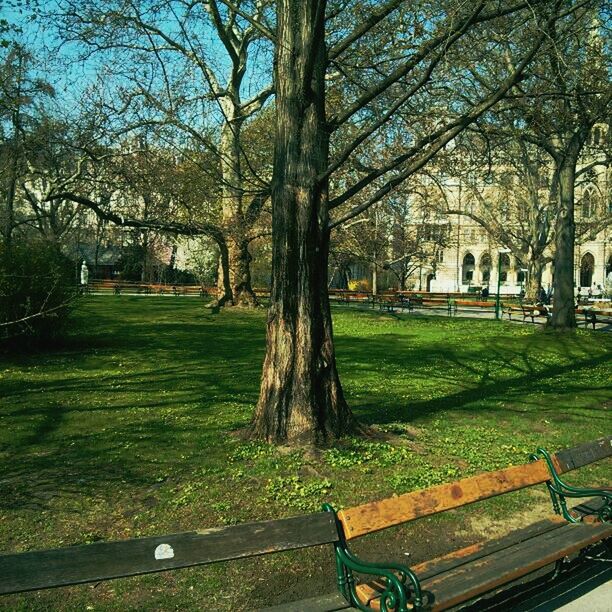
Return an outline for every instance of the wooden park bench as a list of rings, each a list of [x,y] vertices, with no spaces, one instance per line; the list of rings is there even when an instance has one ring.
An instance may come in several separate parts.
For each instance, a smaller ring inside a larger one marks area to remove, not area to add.
[[[251,557],[329,544],[334,545],[339,591],[280,606],[277,610],[328,611],[359,607],[363,609],[381,609],[384,600],[387,610],[439,610],[471,599],[612,536],[612,525],[598,521],[610,519],[612,493],[600,490],[577,489],[563,483],[558,475],[612,455],[612,436],[552,455],[540,450],[537,461],[372,503],[336,512],[327,504],[323,512],[288,518],[207,529],[191,532],[46,550],[0,555],[0,595],[93,582]],[[410,568],[394,563],[372,563],[358,558],[348,549],[348,542],[358,537],[412,520],[534,485],[548,482],[555,510],[562,513],[501,538],[467,548]],[[568,511],[566,498],[597,497]],[[356,583],[355,573],[376,577],[370,582]]]
[[[600,309],[592,307],[580,307],[576,309],[576,315],[583,315],[585,328],[591,325],[594,330],[597,323],[612,324],[612,311],[604,309]]]
[[[363,303],[368,304],[371,300],[371,294],[364,292],[347,292],[342,295],[341,301],[348,304],[351,303]]]
[[[612,455],[612,435],[551,456],[542,449],[538,449],[537,461],[484,474],[339,511],[336,515],[345,539],[336,547],[340,591],[356,607],[395,610],[443,610],[478,598],[546,566],[555,564],[558,572],[565,558],[612,537],[612,490],[577,489],[562,481],[560,475]],[[547,483],[556,514],[547,519],[517,530],[505,536],[465,548],[409,568],[395,564],[379,564],[374,567],[355,558],[348,547],[348,543],[356,538],[410,521],[543,483]],[[592,497],[597,497],[570,510],[566,498]],[[380,577],[371,581],[356,583],[354,572]]]
[[[458,307],[462,310],[473,312],[481,312],[485,311],[495,312],[495,301],[473,300],[458,299],[450,297],[448,299],[448,312],[449,316],[457,313]]]
[[[534,324],[536,318],[542,318],[547,321],[550,317],[550,310],[545,306],[529,305],[521,304],[517,305],[507,304],[502,304],[502,315],[506,314],[511,321],[513,314],[521,314],[525,323],[529,317]]]
[[[380,310],[385,310],[385,309],[389,312],[394,312],[395,309],[403,305],[403,301],[400,296],[394,293],[384,293],[372,297],[374,304],[378,304]]]

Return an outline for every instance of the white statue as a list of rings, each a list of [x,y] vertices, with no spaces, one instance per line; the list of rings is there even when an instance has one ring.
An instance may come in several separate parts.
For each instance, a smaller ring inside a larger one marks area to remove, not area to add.
[[[83,260],[80,273],[81,283],[82,286],[86,286],[88,285],[89,273],[87,265],[85,260]]]

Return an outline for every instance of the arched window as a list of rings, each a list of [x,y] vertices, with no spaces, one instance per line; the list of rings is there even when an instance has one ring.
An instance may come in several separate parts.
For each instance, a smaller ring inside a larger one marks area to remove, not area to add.
[[[469,252],[463,257],[462,272],[462,280],[463,284],[470,284],[473,279],[474,270],[475,266],[475,259],[473,255]]]
[[[482,284],[488,284],[490,281],[491,269],[492,265],[491,258],[489,253],[485,253],[481,255],[479,267],[480,271],[480,276]]]
[[[582,200],[581,211],[582,218],[587,219],[597,214],[598,197],[594,190],[590,189],[584,192]]]
[[[591,287],[595,264],[594,256],[590,253],[586,253],[581,259],[580,276],[580,287]]]
[[[501,259],[500,274],[500,282],[507,282],[508,278],[508,272],[510,268],[510,256],[506,253],[502,253],[499,255]]]

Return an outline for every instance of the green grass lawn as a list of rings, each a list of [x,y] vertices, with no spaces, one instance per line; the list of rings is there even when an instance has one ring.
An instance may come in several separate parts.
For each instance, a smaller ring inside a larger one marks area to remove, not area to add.
[[[337,357],[347,399],[359,419],[387,434],[387,440],[351,440],[316,454],[244,442],[234,433],[247,425],[256,399],[265,338],[265,311],[225,311],[218,315],[206,314],[198,298],[105,296],[85,298],[74,315],[73,332],[61,347],[38,354],[0,355],[0,552],[9,552],[198,529],[237,522],[284,516],[318,509],[323,500],[344,507],[524,461],[539,444],[553,450],[609,434],[611,335],[584,331],[552,336],[535,327],[490,321],[386,315],[343,307],[334,311]],[[0,609],[194,609],[205,605],[219,609],[250,609],[335,588],[330,550],[310,550],[246,561],[0,599]],[[366,538],[368,550],[387,557],[408,550],[414,560],[522,523],[549,511],[545,488],[496,499]],[[609,463],[579,471],[570,480],[586,484],[609,482]]]

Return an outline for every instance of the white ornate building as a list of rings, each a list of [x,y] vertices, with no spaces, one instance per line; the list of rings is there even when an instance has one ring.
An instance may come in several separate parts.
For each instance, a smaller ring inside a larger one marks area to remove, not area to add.
[[[415,284],[424,290],[469,292],[470,288],[488,286],[493,293],[497,290],[499,257],[501,261],[500,293],[518,294],[526,283],[527,268],[511,253],[504,253],[505,245],[497,243],[481,225],[464,214],[454,214],[447,217],[449,236],[443,251],[439,252],[433,262],[422,268],[420,277]],[[595,295],[612,292],[612,178],[609,166],[601,163],[577,181],[575,199],[576,242],[574,267],[576,292],[580,291],[584,295],[590,291]],[[467,212],[467,208],[475,206],[470,190],[458,179],[452,179],[445,182],[447,209]],[[543,270],[542,285],[546,289],[552,285],[553,273],[552,263],[548,263]],[[598,126],[594,129],[590,143],[598,146],[608,135],[602,127]],[[592,166],[593,157],[587,145],[584,162]],[[487,191],[493,200],[495,187],[491,186]],[[478,205],[487,206],[486,188],[485,197]],[[549,246],[545,254],[553,255]],[[503,216],[504,210],[501,206],[498,213]]]

